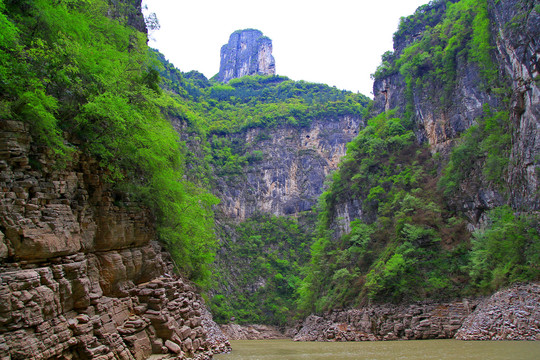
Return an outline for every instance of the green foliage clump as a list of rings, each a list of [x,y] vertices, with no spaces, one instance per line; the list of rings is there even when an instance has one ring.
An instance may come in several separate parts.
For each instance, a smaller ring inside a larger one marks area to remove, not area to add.
[[[475,231],[471,240],[472,246],[468,268],[473,284],[483,290],[493,291],[503,286],[516,282],[535,281],[540,278],[540,238],[538,218],[528,215],[515,214],[509,206],[502,206],[489,211],[487,215],[488,220],[486,226]]]
[[[300,267],[308,260],[309,234],[293,217],[280,217],[259,213],[236,225],[231,225],[235,230],[228,234],[223,234],[223,251],[219,257],[217,267],[221,271],[216,277],[216,281],[230,283],[228,292],[215,294],[209,303],[215,320],[220,323],[228,323],[233,316],[238,323],[258,323],[278,325],[289,325],[296,311],[296,289],[300,282]]]
[[[154,66],[163,78],[163,87],[176,93],[185,99],[189,99],[189,111],[199,114],[198,126],[206,133],[220,135],[242,131],[253,127],[266,128],[286,124],[294,126],[308,126],[315,118],[332,118],[345,115],[362,115],[365,107],[371,101],[366,96],[336,89],[327,85],[310,83],[303,81],[293,81],[283,76],[247,76],[233,80],[225,84],[206,79],[202,74],[194,72],[183,73],[176,69],[161,54],[156,53]]]
[[[188,174],[185,167],[187,153],[166,116],[171,112],[182,112],[182,105],[159,89],[159,75],[153,67],[146,43],[146,35],[129,26],[136,9],[130,4],[119,4],[112,10],[107,0],[69,1],[29,0],[18,1],[0,1],[0,23],[2,27],[0,38],[0,115],[3,119],[20,120],[28,123],[35,141],[53,151],[59,161],[69,159],[71,151],[84,151],[99,160],[109,179],[118,188],[123,190],[131,200],[141,200],[155,215],[158,235],[172,253],[180,271],[197,281],[203,281],[208,274],[207,265],[213,260],[214,245],[212,205],[217,202],[216,198],[184,177]]]
[[[492,291],[516,281],[536,281],[539,276],[538,222],[536,214],[514,214],[510,207],[503,206],[488,212],[485,226],[471,235],[467,229],[465,217],[453,207],[457,194],[475,184],[497,189],[503,194],[510,191],[507,182],[513,129],[509,112],[484,105],[484,114],[458,139],[446,166],[441,155],[431,156],[427,148],[417,143],[411,122],[415,95],[426,95],[421,100],[440,105],[444,109],[450,107],[460,69],[467,64],[474,64],[479,73],[485,91],[499,97],[507,91],[504,86],[498,88],[501,78],[492,59],[492,46],[487,1],[457,0],[453,1],[434,1],[422,7],[411,17],[402,20],[395,38],[396,50],[383,55],[381,65],[373,76],[376,80],[399,73],[406,83],[407,110],[403,116],[397,116],[395,111],[387,111],[368,120],[367,125],[348,146],[347,153],[320,199],[318,226],[315,240],[311,248],[311,261],[305,270],[306,275],[299,289],[299,308],[307,312],[328,310],[336,307],[360,305],[367,302],[414,301],[427,298],[440,299]],[[359,217],[350,223],[339,217],[346,204],[350,215]]]
[[[446,196],[450,196],[459,190],[459,185],[465,180],[470,177],[475,169],[481,168],[482,173],[487,180],[504,190],[504,181],[508,167],[512,131],[508,111],[493,111],[485,105],[483,118],[479,119],[477,125],[471,126],[461,137],[458,144],[452,150],[450,160],[446,166],[440,179],[438,185],[444,192]]]
[[[399,30],[395,33],[395,39],[414,35],[422,30],[422,35],[418,40],[411,39],[406,42],[412,42],[398,55],[383,57],[382,63],[372,76],[377,79],[399,72],[404,78],[411,94],[414,88],[429,86],[437,91],[432,96],[444,106],[451,106],[451,96],[456,85],[457,72],[459,64],[474,63],[478,68],[488,91],[497,87],[497,68],[492,60],[490,35],[487,5],[487,0],[478,1],[474,0],[462,0],[454,3],[437,1],[419,8],[415,14],[409,18],[402,19]],[[417,31],[411,31],[418,27]]]

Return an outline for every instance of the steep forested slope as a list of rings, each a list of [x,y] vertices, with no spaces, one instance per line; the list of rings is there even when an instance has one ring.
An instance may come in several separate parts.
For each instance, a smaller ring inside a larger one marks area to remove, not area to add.
[[[383,55],[381,65],[374,74],[374,105],[366,127],[348,146],[347,153],[328,190],[322,195],[316,243],[312,247],[311,266],[300,290],[303,309],[311,311],[364,303],[368,301],[399,302],[426,299],[441,299],[492,291],[513,282],[537,280],[539,276],[540,245],[538,217],[538,128],[539,118],[538,62],[540,10],[534,1],[462,1],[435,1],[419,8],[415,14],[402,20],[394,38],[394,51]]]
[[[155,354],[164,357],[210,359],[213,353],[230,349],[226,340],[212,341],[208,330],[213,324],[198,290],[188,278],[202,284],[208,281],[208,269],[215,247],[212,206],[218,200],[200,185],[205,183],[194,177],[187,178],[190,153],[169,121],[170,113],[181,110],[182,100],[160,90],[158,73],[152,67],[146,43],[146,32],[139,1],[58,1],[0,1],[0,359],[146,359]]]
[[[301,277],[300,270],[308,258],[314,222],[312,212],[322,191],[326,176],[334,169],[345,150],[345,144],[351,140],[363,125],[362,117],[369,99],[363,96],[324,85],[291,80],[282,76],[250,76],[232,80],[226,85],[207,80],[203,75],[195,72],[181,73],[156,52],[164,87],[188,101],[185,113],[176,114],[177,127],[187,126],[200,141],[190,143],[192,149],[202,146],[204,150],[193,163],[193,169],[200,173],[202,168],[209,165],[207,176],[215,195],[222,200],[217,207],[217,231],[221,246],[216,258],[213,297],[210,304],[218,322],[227,322],[232,318],[241,323],[267,323],[285,325],[296,312],[296,289]]]
[[[168,113],[180,108],[182,102],[159,90],[159,74],[152,68],[147,45],[146,30],[138,1],[109,2],[100,0],[83,2],[69,1],[54,2],[42,0],[0,1],[2,29],[0,48],[0,117],[4,120],[17,120],[26,122],[30,127],[34,140],[51,152],[60,168],[70,162],[74,153],[82,152],[96,158],[102,167],[106,168],[109,181],[114,182],[119,190],[118,203],[128,198],[150,208],[156,219],[159,236],[173,254],[181,271],[194,279],[203,280],[207,274],[207,265],[212,261],[214,244],[212,204],[216,204],[216,199],[194,183],[184,179],[187,152],[168,120]],[[40,164],[36,161],[30,164],[38,169]]]

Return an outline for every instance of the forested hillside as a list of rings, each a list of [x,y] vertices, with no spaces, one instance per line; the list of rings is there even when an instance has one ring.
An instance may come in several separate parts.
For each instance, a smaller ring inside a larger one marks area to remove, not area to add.
[[[523,184],[537,184],[538,178],[538,83],[538,63],[522,55],[523,69],[508,62],[512,55],[538,52],[538,28],[540,10],[534,1],[463,1],[434,1],[418,9],[414,15],[402,19],[394,38],[394,51],[383,55],[381,65],[374,74],[375,101],[367,125],[348,146],[346,156],[333,176],[332,183],[322,196],[315,242],[311,249],[311,262],[300,290],[300,307],[309,312],[376,302],[408,302],[429,299],[439,300],[488,293],[512,283],[539,280],[540,246],[538,215],[538,190]],[[530,159],[529,151],[536,154],[534,160]]]
[[[291,80],[283,76],[248,76],[230,80],[228,84],[217,83],[196,72],[182,73],[166,60],[163,55],[155,52],[164,88],[177,94],[186,102],[186,112],[175,114],[175,122],[186,125],[200,141],[189,140],[192,149],[203,146],[204,152],[193,158],[193,170],[200,176],[202,168],[206,168],[208,183],[222,203],[216,207],[217,231],[220,246],[213,269],[215,274],[210,305],[217,321],[227,323],[233,318],[240,323],[258,323],[286,325],[296,313],[297,288],[302,276],[301,269],[308,259],[315,219],[313,212],[327,175],[333,169],[344,152],[346,143],[354,137],[360,127],[369,99],[363,95],[340,90],[326,85]]]

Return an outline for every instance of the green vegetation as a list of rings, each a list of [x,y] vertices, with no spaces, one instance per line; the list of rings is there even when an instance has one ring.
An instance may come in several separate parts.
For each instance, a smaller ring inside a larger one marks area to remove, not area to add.
[[[398,72],[405,78],[410,96],[415,88],[421,89],[427,85],[436,92],[432,95],[435,102],[440,100],[441,106],[451,106],[451,96],[454,89],[459,65],[470,63],[476,64],[483,79],[487,91],[501,86],[497,84],[497,69],[492,60],[491,55],[492,46],[490,40],[489,22],[487,12],[487,0],[462,0],[455,3],[436,1],[422,7],[411,17],[402,19],[399,29],[394,38],[405,37],[408,41],[412,41],[411,36],[423,29],[422,37],[408,45],[397,58],[394,54],[384,54],[381,64],[373,75],[375,79],[381,78]]]
[[[214,295],[210,303],[211,309],[215,320],[220,323],[227,323],[233,316],[238,323],[262,323],[278,325],[287,325],[296,312],[296,289],[300,281],[300,269],[309,259],[309,232],[292,217],[279,217],[263,214],[257,214],[235,226],[231,225],[234,231],[220,235],[224,245],[222,249],[223,254],[220,258],[218,282],[227,282],[228,293]]]
[[[190,100],[187,111],[198,114],[197,124],[205,133],[222,135],[242,131],[253,127],[268,128],[286,124],[294,126],[308,126],[315,119],[325,117],[330,119],[342,115],[361,115],[370,100],[366,96],[341,90],[322,84],[309,83],[304,81],[293,81],[283,76],[247,76],[237,79],[232,79],[227,85],[207,80],[202,74],[194,72],[182,73],[176,69],[161,55],[157,54],[158,63],[154,65],[162,76],[165,88],[175,92],[182,97]]]
[[[513,210],[508,206],[504,206],[491,210],[488,214],[488,223],[486,227],[478,230],[473,233],[470,261],[467,268],[474,284],[484,290],[493,291],[509,283],[533,280],[540,277],[540,238],[538,217],[527,215],[514,214]]]
[[[505,192],[509,189],[504,189],[504,180],[508,166],[511,141],[511,125],[508,120],[509,116],[507,111],[492,112],[486,105],[483,118],[479,119],[478,124],[471,127],[461,136],[459,143],[453,148],[450,159],[438,184],[446,196],[450,196],[456,192],[460,183],[466,180],[480,166],[484,177]]]
[[[285,124],[307,126],[314,119],[329,115],[360,114],[369,101],[367,97],[319,84],[292,81],[284,77],[274,76],[237,78],[226,85],[213,82],[196,72],[182,73],[146,45],[146,34],[137,31],[131,24],[138,24],[137,11],[132,2],[123,2],[112,5],[106,0],[72,1],[26,0],[22,1],[0,0],[0,116],[4,119],[20,120],[29,123],[35,141],[48,148],[59,166],[68,162],[74,152],[84,152],[99,160],[107,175],[108,180],[131,201],[138,201],[155,215],[159,237],[173,255],[179,271],[201,284],[207,283],[209,277],[208,264],[213,261],[216,244],[212,206],[218,202],[209,192],[213,175],[234,177],[264,159],[264,154],[239,141],[213,136],[244,130],[251,127],[269,127]],[[169,120],[184,127],[184,133],[189,134],[182,142]]]
[[[368,121],[368,125],[349,145],[339,170],[335,173],[329,188],[322,196],[320,205],[317,238],[311,249],[312,259],[304,283],[300,289],[300,308],[309,311],[323,311],[352,304],[359,304],[367,299],[378,301],[409,301],[430,298],[443,298],[457,294],[463,285],[459,279],[464,273],[460,269],[465,263],[465,256],[467,234],[465,223],[443,208],[442,199],[433,187],[437,177],[436,166],[427,149],[416,144],[410,123],[394,117],[395,111],[381,114]],[[357,219],[350,224],[350,232],[342,235],[331,229],[333,223],[341,223],[336,216],[337,207],[350,199],[361,199],[361,211],[366,222]]]
[[[316,239],[311,249],[312,260],[305,270],[306,276],[299,288],[298,307],[306,312],[329,310],[333,308],[361,304],[367,301],[415,301],[427,298],[444,299],[486,291],[492,291],[517,281],[531,281],[540,277],[538,262],[540,256],[538,222],[535,216],[515,215],[509,206],[498,207],[488,213],[488,221],[484,227],[474,232],[470,238],[465,219],[448,207],[446,199],[458,195],[456,186],[470,176],[472,171],[480,169],[488,181],[498,186],[502,185],[502,174],[507,168],[509,132],[507,128],[508,116],[505,112],[492,113],[486,109],[486,116],[463,136],[463,142],[455,147],[442,177],[437,173],[438,159],[430,156],[427,149],[417,144],[408,123],[394,117],[395,112],[382,113],[368,121],[368,125],[349,146],[339,170],[334,174],[329,189],[321,195]],[[337,216],[337,208],[350,199],[358,199],[361,205],[362,220],[355,220],[349,224],[350,232],[344,234],[334,228],[346,225]]]
[[[172,253],[179,270],[196,281],[203,282],[208,278],[208,264],[212,262],[215,249],[212,206],[218,200],[196,184],[185,179],[185,162],[188,152],[167,119],[167,112],[181,111],[181,104],[158,88],[159,76],[152,67],[146,42],[146,35],[137,31],[127,23],[135,9],[128,4],[111,12],[108,1],[102,0],[82,1],[2,0],[0,4],[0,21],[2,28],[0,39],[0,106],[2,119],[22,120],[29,124],[35,140],[50,149],[57,158],[59,165],[68,160],[74,151],[83,151],[98,159],[112,182],[132,199],[140,199],[155,215],[159,237]]]
[[[403,18],[395,37],[404,47],[384,54],[374,77],[378,79],[399,73],[407,85],[408,108],[401,114],[396,110],[374,115],[347,148],[347,153],[320,198],[317,220],[304,213],[300,219],[259,214],[234,225],[224,220],[215,230],[213,207],[219,201],[208,190],[219,181],[242,182],[248,170],[265,160],[265,153],[255,146],[271,139],[271,129],[284,124],[304,128],[319,118],[331,120],[344,115],[367,116],[369,98],[324,85],[291,80],[282,76],[247,76],[222,85],[195,71],[183,74],[157,52],[147,48],[145,35],[132,27],[136,10],[128,1],[111,10],[108,0],[0,0],[0,120],[22,120],[30,125],[34,141],[49,152],[61,168],[79,151],[98,160],[107,178],[126,201],[137,201],[153,213],[159,238],[172,254],[178,270],[201,285],[227,284],[209,300],[217,321],[285,325],[301,311],[305,313],[378,301],[413,301],[427,298],[442,299],[492,291],[513,282],[539,279],[540,245],[538,218],[503,205],[479,215],[481,227],[470,235],[463,212],[453,206],[467,180],[475,176],[481,184],[506,194],[513,128],[507,109],[484,107],[484,114],[460,137],[450,155],[431,154],[428,148],[417,141],[412,98],[419,90],[429,90],[429,100],[441,109],[449,109],[461,66],[472,63],[478,69],[485,92],[502,95],[506,92],[493,61],[487,0],[435,1],[422,7],[410,18]],[[338,216],[344,203],[356,208],[360,218],[348,223]],[[264,129],[249,143],[239,133],[255,127]],[[222,246],[219,262],[209,271],[217,249],[216,230]]]
[[[499,77],[491,56],[490,26],[487,14],[487,1],[462,0],[458,1],[434,1],[422,7],[412,16],[402,20],[394,40],[403,47],[383,55],[381,65],[373,76],[380,79],[399,73],[406,82],[407,108],[400,114],[395,110],[377,115],[368,120],[368,124],[348,146],[347,153],[320,200],[318,225],[310,263],[304,270],[306,275],[299,289],[298,308],[306,313],[372,302],[399,302],[426,299],[444,299],[493,291],[515,282],[537,280],[540,276],[538,262],[540,256],[537,214],[516,213],[507,205],[496,207],[482,216],[486,219],[471,236],[465,225],[470,221],[456,204],[462,204],[464,188],[471,184],[498,190],[503,196],[509,192],[507,183],[513,127],[506,109],[508,94],[505,87],[496,87],[505,80]],[[431,155],[426,147],[416,143],[413,99],[420,94],[427,94],[429,102],[442,113],[449,109],[456,87],[460,69],[472,62],[480,73],[481,89],[500,98],[500,109],[484,105],[484,112],[458,140],[447,160],[439,154]],[[346,202],[361,218],[348,223],[338,217],[339,211]]]

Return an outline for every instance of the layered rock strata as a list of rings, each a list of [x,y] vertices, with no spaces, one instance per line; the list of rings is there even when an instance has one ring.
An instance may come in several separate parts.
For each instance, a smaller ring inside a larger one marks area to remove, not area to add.
[[[520,284],[496,293],[481,303],[467,319],[457,333],[455,338],[461,340],[540,340],[540,284]]]
[[[239,221],[249,218],[256,211],[281,215],[293,215],[313,208],[323,190],[324,181],[329,173],[337,168],[339,162],[346,152],[346,144],[353,139],[364,124],[360,117],[341,116],[333,119],[321,119],[313,121],[309,127],[282,126],[277,128],[267,129],[254,128],[239,134],[231,135],[246,144],[248,151],[260,151],[263,157],[255,164],[245,169],[241,179],[224,177],[217,179],[216,195],[221,199],[220,208],[227,217]]]
[[[219,327],[229,340],[258,340],[281,339],[285,339],[290,337],[285,334],[278,328],[274,326],[256,324],[248,325],[230,324],[226,324]]]
[[[154,353],[178,359],[186,357],[209,358],[214,350],[227,349],[226,341],[211,343],[202,321],[203,302],[193,286],[173,273],[171,258],[155,240],[153,223],[148,211],[113,191],[104,179],[105,175],[96,162],[77,154],[64,168],[59,168],[44,151],[33,146],[26,124],[15,121],[0,121],[0,359],[145,359]]]
[[[247,29],[245,30],[238,30],[231,34],[228,43],[222,46],[220,56],[220,69],[216,80],[223,82],[229,82],[231,79],[238,78],[248,75],[275,75],[275,61],[272,55],[272,43],[271,39],[263,35],[261,31],[253,29]]]
[[[294,338],[295,341],[359,341],[431,339],[452,338],[476,306],[477,301],[463,301],[448,303],[431,303],[407,305],[393,305],[387,304],[370,306],[360,309],[343,310],[330,312],[322,317],[311,315],[305,320]]]
[[[387,304],[373,305],[358,309],[338,310],[327,313],[322,316],[310,315],[298,328],[294,337],[294,341],[367,341],[390,340],[447,339],[453,338],[461,340],[540,340],[540,283],[517,284],[494,294],[490,297],[473,299],[444,303],[420,303],[408,305],[393,305]]]

